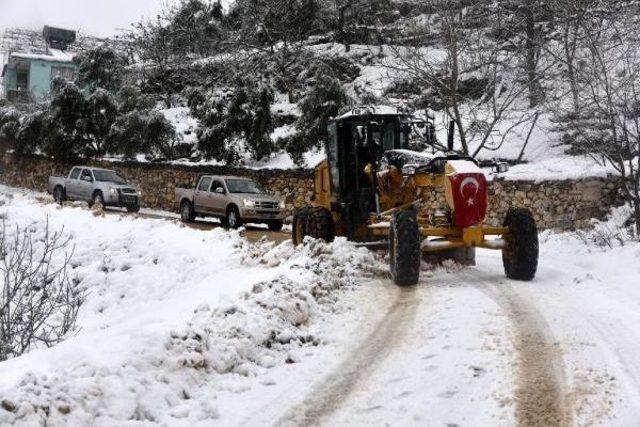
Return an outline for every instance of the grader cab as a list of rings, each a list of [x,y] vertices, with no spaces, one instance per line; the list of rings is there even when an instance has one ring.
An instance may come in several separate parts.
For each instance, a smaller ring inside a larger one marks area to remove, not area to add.
[[[475,254],[475,248],[501,250],[506,276],[518,280],[531,280],[535,276],[538,258],[538,241],[535,221],[528,209],[510,208],[501,226],[484,225],[487,209],[487,181],[484,173],[474,159],[456,154],[429,155],[409,150],[410,134],[419,126],[429,139],[433,128],[428,121],[418,121],[412,116],[386,107],[355,109],[329,123],[326,150],[327,158],[315,168],[315,188],[312,204],[297,209],[294,215],[292,234],[294,244],[299,244],[307,236],[331,241],[339,235],[367,246],[388,249],[391,273],[395,282],[402,287],[418,283],[422,255],[434,254]],[[443,199],[442,206],[434,207],[434,201]]]

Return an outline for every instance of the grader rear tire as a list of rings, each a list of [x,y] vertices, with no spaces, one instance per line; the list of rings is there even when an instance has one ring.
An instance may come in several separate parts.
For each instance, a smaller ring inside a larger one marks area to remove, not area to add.
[[[504,226],[509,228],[509,231],[505,237],[506,245],[502,252],[503,263],[506,276],[514,280],[529,281],[534,278],[537,270],[539,252],[539,248],[537,228],[534,217],[528,209],[518,208],[511,208],[508,212],[504,222]]]
[[[389,255],[390,261],[390,268],[394,282],[399,286],[411,286],[418,283],[420,270],[421,252],[420,243],[421,237],[416,212],[412,210],[396,212],[392,219],[390,229]]]
[[[302,243],[306,235],[317,239],[321,239],[329,243],[335,239],[335,225],[330,211],[322,207],[305,206],[295,211],[292,227],[292,240],[295,246]]]
[[[310,210],[310,206],[303,206],[302,208],[296,209],[293,216],[292,227],[292,241],[295,246],[301,244],[307,234],[308,236],[308,221]]]
[[[335,237],[335,224],[331,213],[328,209],[321,207],[313,207],[311,210],[308,225],[308,231],[310,236],[317,239],[321,239],[329,243],[334,241]]]

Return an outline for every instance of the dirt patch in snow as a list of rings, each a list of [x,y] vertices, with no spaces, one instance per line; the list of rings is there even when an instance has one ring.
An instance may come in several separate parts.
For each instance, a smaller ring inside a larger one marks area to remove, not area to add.
[[[565,378],[561,352],[558,343],[554,341],[553,336],[545,320],[533,305],[509,286],[496,286],[487,282],[478,287],[500,305],[509,317],[514,329],[515,346],[517,350],[516,371],[517,388],[515,392],[516,410],[516,419],[519,426],[572,426],[572,411],[565,393]]]
[[[416,287],[401,288],[389,283],[388,287],[392,301],[387,311],[372,331],[323,382],[317,385],[312,393],[299,405],[291,409],[276,425],[282,425],[311,426],[320,424],[324,418],[328,416],[344,405],[351,393],[358,388],[360,382],[364,379],[374,370],[376,365],[387,357],[404,337],[409,325],[413,320],[416,310],[420,302]]]

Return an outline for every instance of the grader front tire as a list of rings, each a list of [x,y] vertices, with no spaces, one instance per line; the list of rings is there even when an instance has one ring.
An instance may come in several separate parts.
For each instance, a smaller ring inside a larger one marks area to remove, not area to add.
[[[528,209],[518,208],[511,208],[508,212],[503,225],[510,230],[504,238],[506,242],[506,246],[502,252],[503,263],[506,276],[514,280],[529,281],[534,278],[537,270],[539,251],[539,246],[537,228],[535,220],[532,214]]]
[[[389,255],[390,261],[390,268],[394,282],[400,286],[411,286],[418,283],[420,269],[421,253],[420,243],[421,237],[416,213],[414,210],[398,211],[392,218],[390,229]]]

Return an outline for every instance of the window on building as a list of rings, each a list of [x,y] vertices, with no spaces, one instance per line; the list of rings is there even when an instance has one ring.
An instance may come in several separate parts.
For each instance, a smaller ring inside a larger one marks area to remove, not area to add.
[[[76,76],[76,72],[74,68],[66,67],[60,67],[53,66],[51,69],[51,76],[52,82],[56,77],[60,77],[68,81],[73,81]]]
[[[28,70],[18,70],[17,73],[17,85],[16,89],[19,90],[28,90],[29,72]]]

